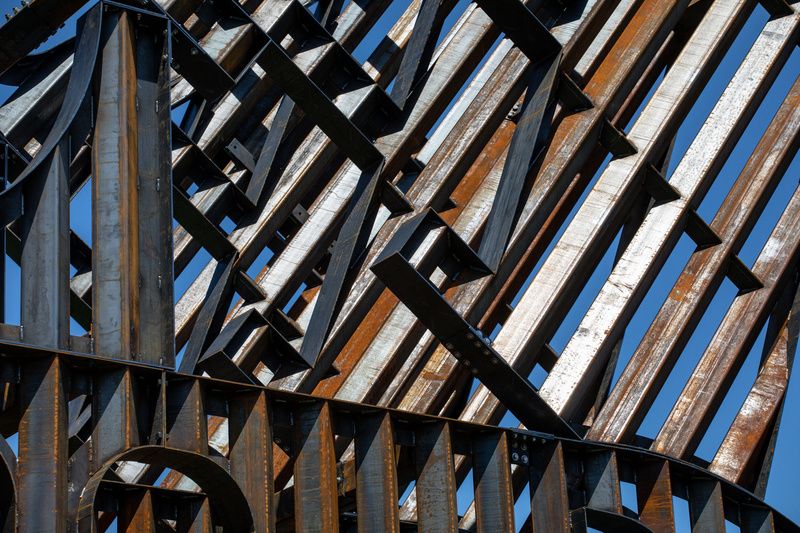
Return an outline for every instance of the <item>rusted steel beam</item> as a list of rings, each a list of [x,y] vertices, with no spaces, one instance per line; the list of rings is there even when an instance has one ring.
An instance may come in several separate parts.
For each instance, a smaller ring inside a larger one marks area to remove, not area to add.
[[[636,469],[637,483],[637,501],[640,520],[654,531],[661,531],[666,533],[675,531],[673,500],[673,496],[669,465],[668,461],[653,461],[644,464]]]
[[[491,84],[487,83],[465,113],[470,113],[460,120],[456,131],[464,131],[464,138],[472,142],[479,133],[489,126],[484,122],[490,109],[496,109],[495,114],[502,108],[502,100],[497,100],[497,95],[514,94],[513,86],[507,85],[511,80],[518,79],[520,69],[525,67],[525,58],[511,50],[495,68],[497,73],[507,72],[506,76],[514,76],[510,79],[495,75]],[[464,158],[469,158],[470,145],[465,147],[461,141],[454,138],[447,148],[440,151],[430,162],[409,192],[409,197],[416,202],[438,202],[437,197],[442,195],[441,182],[436,179],[437,172],[456,172],[460,165],[464,165]],[[394,347],[394,343],[376,342],[370,349],[369,357],[364,357],[361,364],[364,368],[360,376],[354,375],[342,392],[340,397],[354,399],[363,397],[365,387],[371,383],[373,377],[363,372],[372,372],[377,362],[391,360],[383,351]],[[480,228],[479,224],[474,224],[476,213],[488,213],[488,204],[480,196],[469,201],[474,205],[467,208],[463,219],[464,229],[472,235]],[[355,285],[357,292],[349,298],[355,307],[359,298],[367,297],[368,290],[362,290],[363,285],[357,281]],[[399,308],[392,318],[391,328],[396,328],[396,324],[407,324],[413,326],[403,315],[403,310]],[[395,227],[390,219],[385,226],[388,231],[385,238],[382,230],[376,237],[376,242],[382,244],[391,236]],[[480,170],[473,176],[469,171],[467,182],[479,177],[484,170]],[[556,27],[554,33],[565,41],[570,34],[558,32]],[[490,181],[482,195],[489,195],[493,193]],[[381,250],[374,247],[369,253],[368,260]],[[421,399],[430,398],[430,394],[422,394],[414,397]],[[503,50],[499,47],[495,55],[503,56],[497,53]],[[453,213],[458,213],[462,208],[458,207]],[[340,320],[340,324],[346,324],[345,320]],[[387,325],[387,333],[392,329]],[[349,307],[346,303],[344,311]],[[409,334],[404,332],[403,337]]]
[[[744,505],[740,506],[741,523],[740,530],[744,532],[761,533],[771,533],[777,530],[774,521],[772,513],[769,509],[763,508],[757,506]]]
[[[69,341],[69,198],[67,173],[70,142],[66,139],[59,142],[46,164],[32,176],[32,182],[25,192],[25,212],[22,220],[21,287],[21,314],[22,338],[25,342],[56,348],[67,348]]]
[[[175,362],[173,264],[173,247],[172,236],[173,218],[170,137],[170,67],[168,63],[170,46],[164,33],[165,27],[163,21],[156,19],[144,24],[141,19],[136,28],[135,43],[136,92],[137,206],[139,272],[138,276],[139,336],[138,354],[141,361],[173,367]]]
[[[300,532],[323,531],[337,532],[339,528],[338,495],[331,413],[329,404],[322,402],[315,402],[303,407],[295,414],[295,431],[293,444],[296,448],[294,463],[294,507],[295,529]]]
[[[166,389],[187,392],[184,384],[191,383],[194,389],[209,394],[209,400],[200,407],[201,418],[193,407],[179,413],[173,408],[168,409],[167,424],[176,432],[173,418],[186,416],[185,428],[189,428],[212,412],[217,412],[241,393],[268,398],[274,407],[272,428],[293,423],[296,437],[311,429],[310,437],[291,453],[298,460],[305,460],[297,456],[314,448],[318,451],[330,450],[314,458],[330,457],[330,475],[335,477],[334,459],[345,456],[335,452],[332,423],[328,424],[327,447],[313,444],[315,429],[308,426],[307,421],[318,426],[321,418],[343,417],[335,432],[348,440],[357,435],[353,422],[376,416],[385,429],[388,421],[397,428],[415,428],[429,424],[447,422],[454,426],[458,440],[456,451],[471,454],[476,465],[475,480],[484,487],[476,486],[479,496],[475,511],[480,512],[480,495],[482,491],[511,505],[519,489],[512,492],[509,462],[516,461],[516,469],[526,468],[534,454],[543,451],[537,443],[561,444],[569,455],[571,468],[566,468],[562,497],[573,494],[576,508],[583,509],[589,526],[626,527],[643,530],[639,522],[607,509],[619,508],[620,499],[618,481],[622,471],[613,463],[624,461],[626,467],[635,469],[665,460],[669,462],[671,472],[694,492],[688,493],[697,500],[703,500],[702,487],[710,483],[718,485],[720,494],[725,491],[724,512],[735,523],[743,521],[735,512],[743,503],[753,503],[752,494],[711,475],[701,468],[629,446],[612,446],[578,440],[555,439],[551,436],[445,420],[434,417],[338,401],[322,402],[305,396],[253,385],[241,385],[177,373],[155,371],[147,366],[127,361],[111,361],[95,356],[80,356],[65,353],[58,356],[71,368],[71,381],[78,383],[85,375],[94,373],[95,364],[103,364],[109,372],[136,373],[145,378],[160,377]],[[224,515],[210,512],[210,520],[238,518],[235,522],[243,527],[250,511],[235,508],[245,499],[236,483],[218,463],[222,459],[198,461],[200,457],[214,457],[214,453],[190,451],[152,445],[135,448],[111,458],[105,467],[93,475],[82,497],[82,515],[100,510],[89,504],[113,463],[127,459],[180,470],[195,480],[210,500],[212,511],[215,505],[220,505],[220,492],[225,495]],[[35,367],[44,351],[4,343],[4,350],[25,369]],[[416,442],[406,430],[400,430],[395,444],[416,447]],[[294,492],[295,499],[309,496],[312,504],[321,496],[319,486],[312,485],[308,493]],[[702,521],[706,504],[701,501],[694,511],[698,521]],[[326,494],[334,502],[340,492],[335,483]],[[638,484],[640,477],[632,475],[628,469],[627,479]],[[785,518],[773,513],[773,519],[786,526]],[[642,493],[652,492],[645,480]],[[162,424],[154,423],[153,431],[160,430]],[[289,426],[282,426],[279,433],[284,435]],[[168,404],[175,405],[175,393]],[[537,445],[524,447],[519,442]],[[391,461],[380,463],[384,469]],[[548,469],[558,464],[550,461]],[[132,490],[143,486],[131,485]],[[502,474],[507,467],[509,475]]]
[[[138,194],[137,180],[138,172],[137,142],[136,81],[135,46],[131,16],[123,10],[105,14],[103,27],[106,40],[101,53],[102,69],[97,105],[97,115],[93,146],[92,183],[94,249],[92,257],[92,329],[97,353],[124,359],[133,359],[138,352],[139,328]]]
[[[251,505],[255,530],[269,533],[275,530],[275,515],[273,499],[272,434],[269,417],[266,395],[262,393],[245,393],[236,394],[229,402],[229,430],[230,438],[228,443],[231,475],[238,483]]]
[[[508,0],[499,3],[411,2],[363,67],[349,55],[391,2],[353,2],[338,16],[339,2],[320,2],[314,16],[296,0],[165,0],[151,6],[156,16],[107,2],[92,12],[105,18],[100,62],[69,58],[70,44],[19,62],[0,79],[21,85],[0,111],[0,132],[9,135],[11,193],[0,192],[4,233],[26,236],[20,216],[60,232],[11,241],[11,258],[59,247],[46,279],[23,257],[23,278],[58,289],[58,308],[47,308],[49,326],[24,336],[33,319],[0,326],[0,424],[5,435],[20,430],[19,510],[0,500],[26,526],[45,519],[32,516],[31,457],[44,453],[58,471],[40,487],[58,514],[43,530],[63,530],[62,520],[86,532],[106,529],[116,517],[121,528],[192,530],[470,529],[514,531],[514,503],[529,483],[532,511],[523,530],[672,530],[672,495],[688,499],[694,529],[721,528],[726,518],[744,530],[795,530],[785,517],[755,500],[745,487],[763,493],[793,349],[792,332],[780,334],[800,255],[799,190],[752,272],[737,256],[800,142],[797,81],[709,227],[694,210],[798,37],[796,7],[776,1],[761,37],[670,180],[664,178],[676,132],[756,3],[746,0],[591,0],[577,4]],[[702,362],[685,395],[700,407],[699,423],[673,413],[653,446],[687,460],[763,323],[772,314],[762,371],[750,395],[758,421],[739,413],[723,446],[735,450],[754,442],[731,463],[739,487],[697,466],[649,451],[635,433],[642,416],[725,274],[742,290]],[[651,335],[673,333],[674,343],[637,361],[620,382],[644,399],[628,413],[602,407],[631,405],[613,393],[606,402],[622,334],[683,230],[707,248],[696,252],[677,287],[686,304],[666,303]],[[370,270],[411,217],[398,214],[408,208],[439,211],[443,224],[415,238],[406,273],[430,278],[423,291],[448,313],[434,316],[403,285],[403,272],[383,270],[409,306],[401,305]],[[624,229],[612,274],[560,357],[549,345],[612,240]],[[510,407],[534,431],[552,427],[528,411],[539,393],[526,379],[536,364],[541,371],[531,376],[579,435],[635,443],[627,446],[493,427]],[[554,50],[563,47],[563,62],[548,64],[541,128],[517,127],[507,113],[522,100],[531,57]],[[19,193],[28,176],[56,161],[58,198],[39,221]],[[70,233],[62,208],[90,177],[94,183],[92,248]],[[371,155],[387,156],[380,183],[370,180],[355,232],[349,213],[366,183],[359,168]],[[480,245],[495,274],[472,280],[457,274]],[[471,475],[476,497],[458,524],[456,488]],[[169,125],[167,102],[188,103],[184,132]],[[173,309],[172,278],[191,275],[202,269]],[[456,4],[461,10],[438,47],[433,30]],[[67,295],[75,317],[90,330],[85,337],[68,337]],[[637,484],[638,506],[622,507],[621,481]],[[165,370],[188,339],[184,361],[195,374]],[[305,345],[322,363],[312,370],[292,359]],[[480,359],[483,352],[506,364],[507,384]],[[370,403],[462,418],[458,421],[364,405]],[[395,107],[384,90],[400,70],[395,86],[405,109]],[[271,257],[253,281],[248,272],[268,247]],[[90,16],[77,38],[79,52],[91,34]],[[533,16],[542,22],[530,36],[518,32]],[[295,107],[274,81],[282,82],[302,105]],[[172,26],[172,54],[162,31],[165,20]],[[43,301],[39,286],[23,295],[31,302]],[[203,247],[214,256],[204,267],[196,256]],[[92,88],[97,106],[84,105],[82,94]],[[277,62],[290,76],[276,81],[273,68]],[[397,497],[417,480],[401,510]],[[162,488],[147,487],[170,468]],[[50,425],[30,431],[36,415]],[[495,394],[471,378],[474,369]],[[500,179],[513,166],[515,181]]]
[[[547,258],[495,339],[494,346],[519,372],[528,373],[535,363],[536,355],[558,325],[557,318],[572,301],[588,272],[600,257],[600,252],[613,237],[612,229],[617,228],[633,196],[624,194],[626,183],[628,192],[632,190],[633,176],[622,171],[622,176],[609,172],[608,183],[602,177],[581,207],[562,238]],[[646,63],[657,51],[646,46],[621,55],[611,52],[584,90],[595,102],[595,108],[565,118],[557,130],[537,177],[535,185],[507,253],[507,259],[523,235],[522,228],[532,220],[528,217],[545,216],[539,210],[541,195],[568,186],[565,179],[554,189],[546,189],[565,171],[586,160],[586,145],[598,142],[603,114],[607,107],[617,104],[628,81],[619,77],[622,72],[642,72]],[[661,43],[684,6],[661,3],[657,5],[644,2],[615,46],[627,50],[632,38]],[[489,398],[487,389],[479,387],[461,416],[466,419],[486,422],[497,420],[497,402]],[[644,152],[641,146],[639,154],[614,161],[623,171]],[[689,102],[696,90],[684,95]],[[669,128],[662,128],[657,134],[666,135]]]
[[[607,511],[618,514],[622,514],[622,499],[619,481],[619,474],[616,453],[603,451],[595,454],[590,454],[584,461],[584,474],[586,481],[586,507]]]
[[[123,532],[130,532],[155,533],[157,530],[156,518],[154,514],[152,493],[148,490],[138,490],[128,492],[123,498],[118,516],[117,530]]]
[[[524,102],[520,111],[521,115],[509,148],[508,155],[482,238],[478,254],[491,270],[496,270],[507,244],[521,197],[529,167],[543,149],[551,128],[552,115],[554,111],[551,95],[560,65],[561,55],[559,51],[551,57],[543,59],[532,68]]]
[[[540,449],[532,450],[531,457],[530,491],[531,499],[531,521],[533,533],[555,532],[554,533],[570,531],[569,522],[569,505],[567,499],[567,491],[563,452],[563,446],[559,443],[543,445]]]
[[[200,454],[208,453],[209,445],[206,412],[206,397],[201,382],[195,378],[171,382],[166,388],[165,406],[163,415],[166,429],[165,442],[167,446]]]
[[[477,531],[482,532],[515,532],[513,507],[514,503],[511,480],[510,459],[510,453],[507,436],[503,433],[490,433],[479,437],[473,441],[473,461],[474,471],[473,478],[477,519]]]
[[[370,416],[360,417],[357,423],[355,439],[356,467],[356,503],[358,527],[358,532],[384,531],[397,533],[400,529],[397,487],[395,448],[391,418],[386,414],[377,414]]]
[[[67,432],[67,402],[64,371],[60,357],[39,357],[26,365],[21,375],[21,398],[22,414],[19,424],[17,471],[17,494],[18,526],[20,531],[39,531],[49,533],[67,533],[67,467],[68,453],[66,436]]]
[[[417,433],[417,447],[416,460],[417,470],[416,495],[417,505],[416,518],[419,528],[426,531],[452,531],[458,528],[458,518],[456,497],[457,487],[454,470],[452,436],[448,423],[434,423],[421,426]]]
[[[680,199],[654,206],[649,212],[571,339],[542,386],[540,393],[563,417],[572,416],[588,383],[597,378],[619,336],[683,231],[687,214],[698,197],[702,197],[721,168],[775,77],[793,49],[800,25],[800,17],[788,16],[768,24],[747,55],[676,168],[670,183],[681,195]]]
[[[725,530],[725,520],[724,505],[720,481],[708,479],[694,479],[689,481],[688,488],[689,512],[692,532],[719,531]]]
[[[633,355],[595,421],[587,436],[597,440],[625,441],[631,438],[646,413],[647,407],[659,391],[673,365],[722,280],[732,256],[737,253],[798,147],[800,142],[800,78],[794,84],[713,220],[710,225],[723,241],[719,246],[697,251],[693,254]]]
[[[729,309],[667,419],[653,442],[652,449],[677,457],[683,457],[692,452],[700,440],[746,356],[777,297],[779,289],[794,275],[794,268],[800,256],[800,190],[797,189],[751,270],[764,285],[762,289],[738,295]]]
[[[782,409],[797,345],[797,326],[798,322],[796,302],[783,320],[774,339],[770,336],[766,340],[765,347],[766,357],[762,363],[757,377],[746,398],[709,466],[709,470],[735,483],[743,485],[750,481],[746,478],[752,475],[752,470],[757,469],[757,456],[763,452],[759,449],[769,445],[773,437],[771,429],[780,423],[778,418]],[[769,322],[777,318],[774,312]],[[770,462],[770,457],[766,456],[765,461]],[[789,289],[795,289],[790,283]]]
[[[108,460],[131,448],[140,444],[139,420],[136,406],[140,406],[135,395],[135,380],[129,369],[99,372],[93,384],[94,397],[92,403],[91,463],[89,473],[93,473],[105,466]]]

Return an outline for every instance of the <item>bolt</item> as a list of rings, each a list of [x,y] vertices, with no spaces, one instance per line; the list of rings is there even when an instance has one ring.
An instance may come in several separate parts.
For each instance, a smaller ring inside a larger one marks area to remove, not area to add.
[[[513,461],[517,461],[519,460],[519,456],[517,452],[513,452],[511,456],[511,457]]]
[[[521,458],[522,463],[527,465],[529,460],[527,455],[522,455]]]

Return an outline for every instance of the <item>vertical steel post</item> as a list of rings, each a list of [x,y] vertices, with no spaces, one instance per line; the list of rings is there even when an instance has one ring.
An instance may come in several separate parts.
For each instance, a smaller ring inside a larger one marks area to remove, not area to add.
[[[272,441],[266,396],[264,392],[252,393],[248,392],[239,394],[229,401],[229,452],[231,476],[236,480],[250,503],[254,521],[255,530],[267,533],[275,530],[275,514],[273,508],[273,484]]]
[[[480,436],[473,441],[473,478],[478,532],[514,532],[514,501],[511,481],[510,454],[506,432],[499,431]]]
[[[120,507],[117,531],[121,532],[140,533],[154,533],[157,531],[153,505],[152,493],[148,490],[139,489],[125,494],[120,503]]]
[[[17,470],[19,531],[49,533],[65,533],[67,524],[67,407],[62,364],[58,357],[47,357],[25,363],[21,376],[22,416],[19,426],[19,448]]]
[[[138,218],[134,220],[138,224],[139,284],[138,290],[139,306],[139,352],[141,361],[173,367],[175,359],[173,281],[172,190],[171,126],[169,80],[170,75],[168,45],[163,24],[155,24],[151,27],[140,22],[136,27],[135,44],[136,92],[137,195]]]
[[[539,450],[533,450],[530,471],[531,517],[532,528],[534,533],[558,532],[565,533],[569,532],[569,507],[567,499],[567,492],[562,443],[556,442],[547,444]]]
[[[69,340],[69,217],[68,213],[69,197],[69,139],[64,139],[55,147],[48,163],[40,166],[30,178],[25,191],[25,209],[22,222],[21,287],[21,312],[22,340],[27,343],[54,348],[67,348]]]
[[[365,533],[376,531],[398,532],[400,530],[397,487],[397,474],[395,466],[395,452],[391,416],[387,413],[360,417],[357,423],[355,444],[356,458],[356,502],[358,517],[358,532]]]
[[[417,514],[418,527],[420,531],[430,531],[441,532],[458,530],[458,514],[456,498],[457,486],[455,475],[452,442],[449,424],[437,423],[424,425],[417,433],[416,458],[418,476],[416,484]]]
[[[338,532],[339,528],[336,463],[330,408],[328,404],[323,402],[316,402],[300,409],[295,415],[295,440],[296,454],[294,466],[294,511],[296,531],[303,533],[310,532]]]
[[[116,358],[127,359],[134,358],[139,346],[139,328],[138,319],[140,272],[138,257],[138,159],[137,155],[138,129],[136,97],[136,84],[135,45],[130,16],[127,12],[109,11],[104,16],[104,42],[101,54],[102,69],[97,102],[97,116],[92,153],[93,197],[92,306],[93,310],[92,327],[96,353]]]
[[[655,531],[675,532],[671,482],[669,465],[668,461],[655,461],[641,466],[637,470],[637,498],[640,521]]]

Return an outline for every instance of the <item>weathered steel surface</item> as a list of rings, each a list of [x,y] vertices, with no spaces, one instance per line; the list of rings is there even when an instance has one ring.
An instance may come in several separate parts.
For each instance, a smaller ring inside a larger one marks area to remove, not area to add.
[[[772,17],[759,28],[754,0],[507,0],[497,1],[413,0],[405,11],[387,0],[102,0],[77,20],[76,38],[34,54],[33,50],[87,2],[30,0],[0,28],[0,83],[15,88],[0,110],[1,312],[18,304],[20,323],[0,323],[0,435],[18,435],[16,449],[0,438],[0,526],[5,531],[223,531],[589,531],[719,531],[732,521],[743,531],[797,531],[798,527],[763,502],[778,431],[790,382],[799,330],[800,189],[781,201],[773,229],[758,224],[776,191],[792,190],[785,175],[800,146],[800,77],[772,117],[760,106],[776,79],[789,80],[800,29],[800,2],[764,1]],[[739,290],[653,441],[637,434],[674,367],[726,276]],[[709,462],[694,455],[754,347],[763,351],[758,375],[739,392],[745,399]],[[630,354],[622,343],[672,257],[684,232],[699,245],[685,265],[675,265],[676,282]],[[746,162],[708,225],[700,218],[704,198],[733,157]],[[721,63],[733,76],[708,115],[694,105]],[[20,301],[8,301],[6,257],[20,264]],[[743,31],[758,37],[740,62],[727,52]],[[753,118],[766,127],[750,153],[739,140]],[[678,131],[703,124],[686,150],[676,145]],[[689,519],[681,525],[672,507],[674,497],[688,501]],[[75,216],[92,220],[92,236],[79,236]],[[507,411],[523,423],[516,429],[497,428]],[[753,248],[754,228],[769,234],[760,253]],[[609,273],[597,271],[617,236]],[[631,509],[622,483],[635,484],[637,504]],[[555,333],[575,324],[562,351]],[[591,280],[600,289],[578,298]]]

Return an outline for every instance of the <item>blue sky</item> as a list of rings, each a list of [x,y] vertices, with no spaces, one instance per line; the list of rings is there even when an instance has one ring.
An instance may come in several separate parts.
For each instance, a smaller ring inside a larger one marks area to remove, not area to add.
[[[795,50],[711,188],[698,207],[698,212],[706,221],[710,221],[800,70],[800,52]],[[789,387],[783,425],[777,443],[773,471],[768,485],[767,501],[796,522],[800,522],[800,514],[794,489],[800,470],[800,456],[795,450],[800,438],[800,424],[796,413],[800,412],[800,388],[795,375]],[[640,433],[653,438],[666,416],[736,293],[734,285],[727,280],[718,292],[662,391],[640,429]],[[718,70],[709,82],[678,134],[668,174],[672,172],[744,56],[769,17],[762,7],[757,7],[744,30],[736,40]],[[685,235],[679,241],[669,260],[640,307],[625,334],[617,376],[631,355],[694,249],[694,243]],[[755,378],[765,335],[763,331],[697,452],[700,457],[711,459]],[[739,255],[748,266],[752,264],[798,183],[800,172],[800,158],[796,156]],[[610,272],[617,244],[615,240],[550,344],[558,351],[564,347]],[[354,54],[362,62],[386,33],[387,28],[408,5],[408,0],[394,2],[378,26],[368,34]],[[71,206],[71,225],[87,242],[91,243],[90,194],[87,187],[77,195]],[[6,258],[8,300],[6,304],[6,322],[19,323],[19,279],[17,266]],[[176,283],[176,295],[180,294],[209,257],[205,256],[191,264]],[[54,39],[63,39],[74,31],[74,18]],[[6,13],[19,3],[0,0],[0,13]],[[11,88],[0,85],[0,101],[4,101],[11,92]],[[257,271],[269,257],[264,255],[251,270]],[[73,324],[74,334],[84,333],[77,324]],[[448,28],[455,19],[453,14],[444,25]],[[541,377],[535,373],[530,377],[535,384]],[[514,420],[508,416],[503,422],[514,425]],[[468,2],[461,0],[458,6],[464,6]]]

